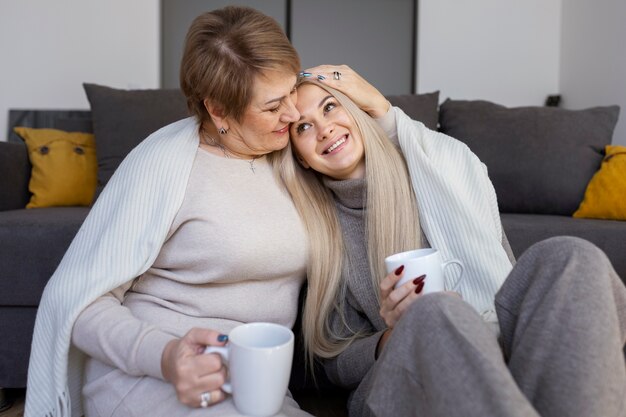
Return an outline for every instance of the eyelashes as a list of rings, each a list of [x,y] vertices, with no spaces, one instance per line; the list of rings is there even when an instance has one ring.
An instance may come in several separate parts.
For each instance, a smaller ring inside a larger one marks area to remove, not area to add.
[[[330,101],[326,103],[323,108],[325,114],[329,112],[337,106],[333,101]]]
[[[310,127],[310,124],[308,123],[300,123],[296,128],[296,132],[297,134],[301,134]]]
[[[281,100],[281,103],[277,106],[273,108],[266,110],[276,114],[280,109],[283,104]],[[297,89],[294,85],[294,88],[290,91],[290,95],[292,95],[296,93],[297,91]]]
[[[324,116],[331,111],[337,107],[337,105],[335,101],[329,100],[324,104],[322,108]],[[311,127],[311,123],[304,122],[299,124],[298,124],[296,128],[296,132],[297,134],[301,134],[305,131],[309,129]]]

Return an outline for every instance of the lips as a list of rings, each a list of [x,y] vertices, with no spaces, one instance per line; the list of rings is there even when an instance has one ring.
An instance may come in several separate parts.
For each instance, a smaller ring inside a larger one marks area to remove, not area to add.
[[[345,134],[330,144],[322,153],[322,155],[327,155],[334,151],[334,150],[338,148],[346,142],[348,138],[348,134]]]
[[[289,129],[289,125],[287,125],[281,129],[273,131],[279,134],[283,134],[287,132]]]

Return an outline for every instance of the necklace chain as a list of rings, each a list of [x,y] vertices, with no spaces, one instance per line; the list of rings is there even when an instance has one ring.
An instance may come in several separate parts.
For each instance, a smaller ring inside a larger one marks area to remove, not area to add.
[[[221,142],[216,140],[211,136],[204,132],[203,133],[205,134],[201,134],[201,141],[205,144],[212,147],[217,147],[221,150],[225,157],[229,159],[231,158],[231,154],[227,151],[225,147]],[[256,173],[256,169],[254,163],[261,155],[255,156],[251,159],[246,161],[250,164],[250,169],[252,173]],[[211,141],[210,143],[206,140],[205,135]]]

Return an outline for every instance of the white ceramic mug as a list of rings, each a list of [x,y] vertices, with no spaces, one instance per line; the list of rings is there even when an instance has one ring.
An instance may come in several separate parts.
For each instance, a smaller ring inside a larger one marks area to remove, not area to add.
[[[386,258],[385,263],[388,274],[392,272],[402,265],[404,265],[403,278],[396,284],[396,288],[411,280],[425,274],[424,287],[421,294],[447,290],[455,291],[463,276],[464,266],[460,260],[456,259],[452,259],[445,262],[442,261],[441,254],[437,249],[429,248],[424,248],[400,253],[392,255]],[[444,272],[447,267],[454,264],[458,265],[462,271],[453,285],[448,285],[444,276]]]
[[[229,332],[227,345],[223,347],[208,346],[204,353],[219,353],[228,365],[229,380],[221,387],[224,391],[232,394],[235,407],[244,415],[263,417],[274,415],[281,410],[287,392],[293,358],[294,340],[294,334],[290,329],[284,326],[272,323],[255,322],[238,326]]]

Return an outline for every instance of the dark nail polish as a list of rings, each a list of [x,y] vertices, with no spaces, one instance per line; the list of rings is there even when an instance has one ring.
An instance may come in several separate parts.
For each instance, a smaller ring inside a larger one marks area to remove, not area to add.
[[[424,287],[424,282],[420,282],[417,286],[415,290],[416,295],[417,294],[420,294]]]
[[[395,275],[398,276],[401,274],[404,269],[404,265],[401,265],[401,266],[397,268],[394,272]]]
[[[326,79],[326,77],[322,75],[318,75],[317,78],[318,80],[322,81]]]
[[[426,276],[427,275],[422,275],[418,277],[413,280],[413,283],[416,285],[420,283],[421,282],[423,282]]]
[[[228,341],[228,335],[220,334],[217,338],[218,342],[224,342]]]

